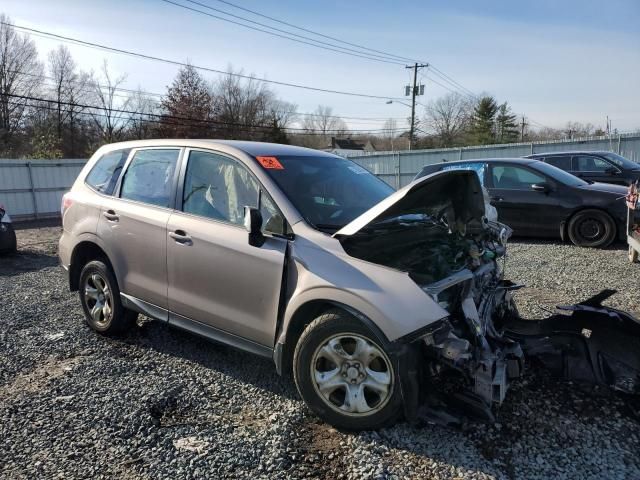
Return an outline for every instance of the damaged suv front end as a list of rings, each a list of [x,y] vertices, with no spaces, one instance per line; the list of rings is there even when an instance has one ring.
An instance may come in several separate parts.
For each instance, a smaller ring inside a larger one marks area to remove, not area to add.
[[[555,314],[544,320],[529,320],[519,317],[511,292],[522,287],[504,279],[504,267],[511,228],[485,216],[488,204],[475,172],[452,171],[429,176],[407,187],[364,214],[334,234],[349,256],[406,273],[433,303],[447,312],[446,316],[396,340],[412,348],[415,366],[408,361],[400,375],[404,384],[405,412],[408,417],[415,416],[418,405],[418,393],[432,395],[441,377],[455,377],[456,390],[438,397],[455,410],[490,421],[494,418],[491,407],[503,403],[510,382],[523,375],[526,360],[537,359],[558,375],[569,379],[605,385],[629,393],[640,393],[640,323],[628,314],[603,307],[599,298],[564,308],[573,315]]]
[[[504,335],[497,324],[515,313],[510,291],[519,287],[503,280],[503,264],[506,254],[506,244],[511,232],[508,226],[487,219],[485,215],[485,198],[475,172],[454,171],[431,176],[405,194],[403,198],[379,213],[358,219],[335,234],[348,254],[357,258],[404,271],[434,303],[446,310],[447,316],[408,336],[421,353],[421,382],[451,371],[458,372],[466,387],[457,395],[458,401],[466,401],[488,414],[490,405],[504,401],[509,381],[520,376],[524,366],[524,355],[519,343]]]

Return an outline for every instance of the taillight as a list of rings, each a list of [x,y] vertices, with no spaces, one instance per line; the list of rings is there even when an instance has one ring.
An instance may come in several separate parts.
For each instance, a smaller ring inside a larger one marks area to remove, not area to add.
[[[70,192],[63,195],[61,205],[61,216],[64,217],[64,214],[68,208],[72,205],[73,202],[70,196]]]

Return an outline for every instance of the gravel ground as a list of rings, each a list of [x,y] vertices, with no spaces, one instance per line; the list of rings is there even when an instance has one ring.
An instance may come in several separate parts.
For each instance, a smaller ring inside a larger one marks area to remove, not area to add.
[[[270,361],[204,341],[156,322],[144,321],[124,338],[110,339],[97,336],[84,325],[77,295],[69,293],[55,255],[58,227],[17,231],[21,254],[0,259],[0,478],[38,478],[308,478],[563,479],[640,478],[640,428],[621,399],[604,391],[585,392],[547,378],[543,372],[532,372],[512,386],[493,426],[471,423],[458,428],[435,426],[423,421],[415,425],[403,424],[376,432],[346,434],[321,423],[303,406],[290,379],[278,377]],[[608,286],[621,291],[610,303],[640,315],[637,287],[640,283],[640,265],[629,265],[624,249],[594,251],[553,243],[513,242],[508,267],[509,277],[532,287],[518,294],[519,309],[527,316],[540,315],[542,306],[584,299]]]

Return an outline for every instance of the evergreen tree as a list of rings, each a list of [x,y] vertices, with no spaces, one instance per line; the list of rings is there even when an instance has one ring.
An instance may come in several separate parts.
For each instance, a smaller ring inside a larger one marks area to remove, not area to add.
[[[512,113],[511,109],[505,101],[504,103],[499,106],[496,117],[496,140],[500,143],[509,143],[517,141],[519,133],[517,127],[516,115]]]
[[[498,109],[497,101],[492,97],[486,96],[480,99],[474,110],[472,121],[472,126],[471,133],[475,144],[491,144],[496,142],[494,130],[496,116]]]
[[[213,118],[213,104],[211,91],[206,82],[193,66],[189,65],[181,68],[161,103],[163,112],[162,123],[160,129],[163,136],[179,138],[204,138],[211,135],[212,125],[209,121]]]

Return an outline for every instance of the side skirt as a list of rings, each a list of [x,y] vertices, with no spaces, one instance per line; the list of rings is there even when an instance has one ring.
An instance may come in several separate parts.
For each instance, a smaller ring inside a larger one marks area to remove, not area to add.
[[[129,295],[121,293],[121,299],[123,306],[130,309],[148,316],[153,319],[169,323],[169,325],[195,334],[215,342],[223,344],[264,357],[273,358],[274,350],[270,347],[259,344],[230,333],[177,314]]]

